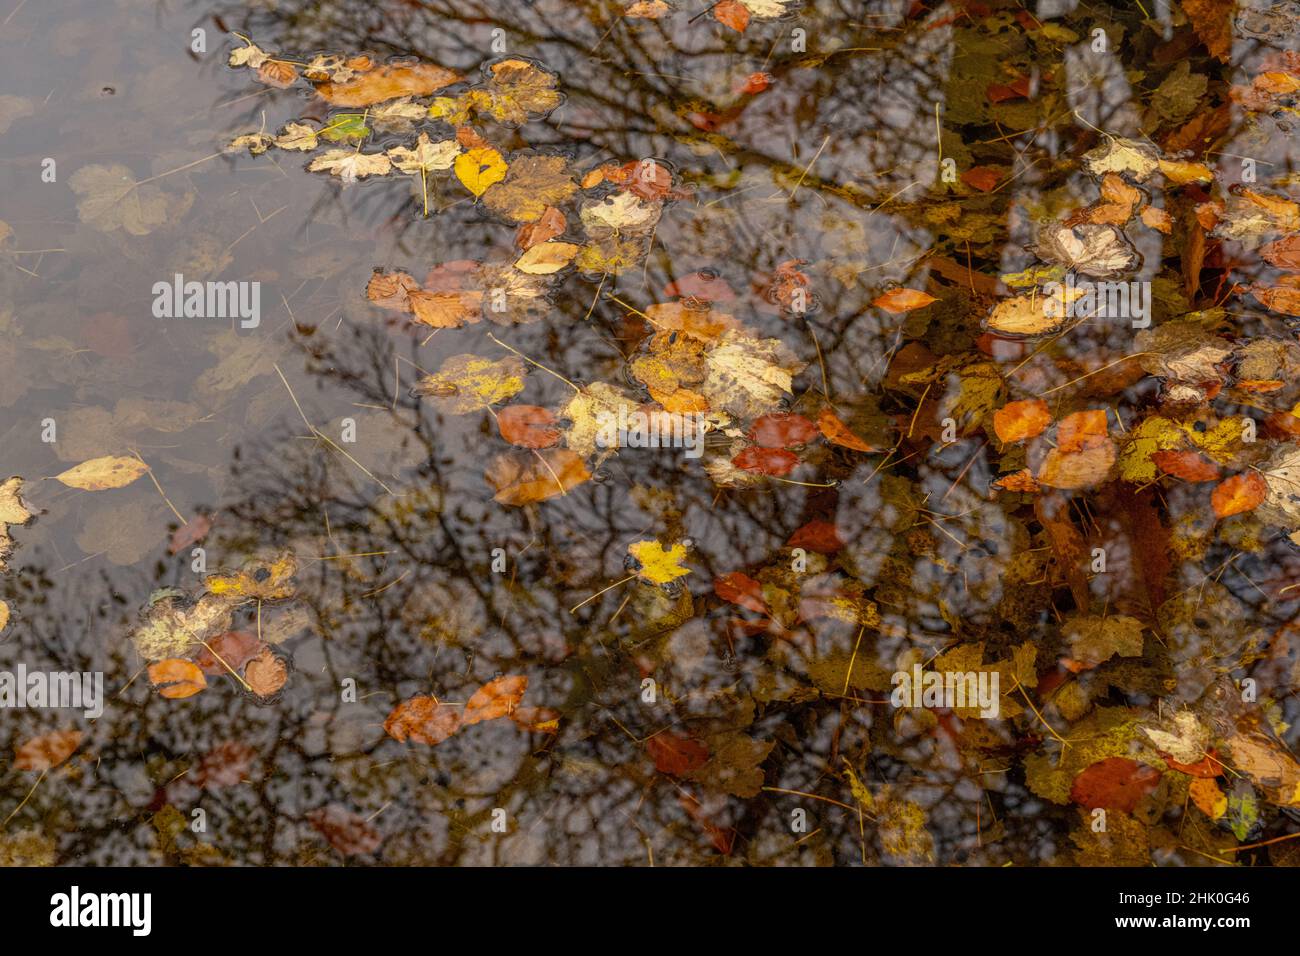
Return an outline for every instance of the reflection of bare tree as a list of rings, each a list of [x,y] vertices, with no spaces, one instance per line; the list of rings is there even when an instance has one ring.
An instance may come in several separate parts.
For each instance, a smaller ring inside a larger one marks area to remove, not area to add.
[[[57,559],[4,586],[31,626],[24,650],[52,669],[104,669],[120,692],[70,771],[44,784],[14,823],[64,834],[62,857],[92,862],[200,861],[191,835],[165,840],[170,808],[207,811],[210,842],[226,861],[336,862],[305,816],[329,804],[358,813],[387,838],[379,858],[395,864],[716,862],[711,842],[734,839],[733,858],[759,863],[891,861],[849,808],[799,795],[849,796],[841,777],[846,759],[876,789],[887,784],[925,808],[938,862],[1044,862],[1067,849],[1073,815],[1027,792],[1016,759],[1045,743],[1032,719],[997,727],[975,745],[958,729],[896,718],[881,689],[829,685],[816,675],[849,653],[884,671],[915,648],[928,659],[957,643],[983,642],[994,660],[1025,640],[1045,640],[1068,602],[1041,553],[1048,551],[1041,524],[982,493],[998,462],[978,436],[932,452],[915,413],[961,387],[955,372],[926,395],[884,380],[904,339],[969,362],[990,292],[973,275],[1023,267],[1024,206],[1068,184],[1051,162],[1092,142],[1067,114],[1076,107],[1107,128],[1130,98],[1087,88],[1031,130],[935,121],[935,105],[955,102],[965,51],[953,25],[907,20],[903,4],[809,3],[797,19],[725,40],[684,16],[628,27],[607,3],[327,3],[217,7],[212,21],[275,49],[353,51],[426,58],[473,74],[501,28],[510,52],[535,57],[560,74],[569,101],[546,121],[503,135],[509,145],[566,147],[582,166],[646,156],[664,158],[696,193],[663,221],[644,269],[605,285],[629,303],[657,301],[664,284],[702,267],[720,270],[744,296],[747,324],[788,341],[810,365],[802,384],[905,436],[888,461],[825,454],[818,465],[836,489],[773,485],[760,492],[720,491],[703,472],[666,453],[624,453],[602,464],[596,479],[538,508],[505,509],[492,502],[482,468],[504,446],[488,416],[451,417],[407,395],[416,370],[455,352],[494,350],[474,328],[436,338],[429,347],[350,312],[371,263],[359,260],[340,282],[316,281],[295,305],[294,360],[280,364],[307,418],[323,429],[345,413],[360,420],[354,463],[307,434],[286,390],[270,431],[230,449],[231,482],[209,550],[214,567],[288,549],[299,558],[298,595],[288,606],[245,607],[237,628],[273,627],[293,607],[308,615],[283,638],[295,668],[285,695],[269,706],[243,696],[227,678],[180,706],[147,689],[126,637],[149,590],[195,582],[164,567],[70,577]],[[790,535],[810,518],[831,518],[849,540],[836,566],[813,577],[828,589],[859,585],[880,607],[879,635],[829,615],[763,628],[713,599],[708,581],[739,568],[780,571]],[[510,343],[575,381],[618,380],[640,337],[618,304],[576,278],[561,290],[548,321],[510,329]],[[323,219],[385,232],[392,249],[422,265],[510,245],[505,230],[457,207],[444,210],[438,233],[389,193],[322,188],[299,233]],[[475,726],[432,749],[387,740],[381,722],[398,700],[430,692],[455,701],[502,672],[530,676],[526,702],[562,711],[555,738],[496,722]],[[664,731],[774,742],[757,767],[770,792],[747,798],[653,771],[644,739]],[[1250,583],[1272,562],[1293,563],[1278,543],[1234,563],[1226,549],[1172,569],[1170,588],[1193,589],[1225,562],[1214,624],[1238,607],[1267,631],[1285,625],[1292,606],[1265,602]],[[693,540],[691,587],[664,592],[633,581],[572,613],[568,610],[623,576],[627,543],[649,537]],[[981,161],[1007,162],[1022,176],[999,197],[944,197],[935,181],[936,139]],[[935,258],[943,260],[944,328],[915,328],[869,307],[885,280],[921,287]],[[819,307],[807,317],[784,317],[747,289],[787,259],[808,260]],[[1119,501],[1098,513],[1072,502],[1069,520],[1092,538],[1134,550],[1142,527]],[[954,241],[925,212],[945,198],[991,220],[989,235]],[[1128,345],[1087,329],[1055,354],[1071,360]],[[1117,605],[1144,599],[1137,572],[1093,584]],[[528,400],[553,407],[569,397],[563,382],[533,374]],[[764,68],[778,80],[762,99],[733,93],[734,78]],[[1064,385],[1079,371],[1065,362],[1030,366],[1040,390]],[[814,837],[790,833],[793,807],[812,808]],[[1100,700],[1148,705],[1157,695],[1109,688]],[[32,781],[7,771],[3,790],[16,804]],[[796,24],[817,38],[803,54],[786,42]],[[652,708],[639,695],[648,674],[664,695]],[[6,744],[47,728],[18,719]],[[508,811],[509,833],[490,832],[492,809]],[[38,603],[62,576],[57,609]],[[263,103],[253,101],[239,121],[256,126]],[[507,573],[491,570],[497,548],[509,557]],[[360,700],[343,700],[349,678]]]

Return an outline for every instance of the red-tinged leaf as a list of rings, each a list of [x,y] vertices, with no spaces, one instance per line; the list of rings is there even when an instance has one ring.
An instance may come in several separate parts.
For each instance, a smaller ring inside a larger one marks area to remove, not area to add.
[[[1260,251],[1261,257],[1271,265],[1279,269],[1300,271],[1300,232],[1285,237],[1262,247]]]
[[[714,847],[720,854],[729,855],[732,851],[736,835],[735,828],[719,826],[710,819],[697,799],[685,793],[681,793],[678,798],[680,804],[691,819],[709,836]]]
[[[750,10],[737,0],[720,0],[713,8],[713,13],[716,20],[722,24],[738,32],[744,32],[750,21]]]
[[[826,408],[819,414],[818,426],[825,438],[832,443],[850,449],[863,452],[875,452],[875,448],[859,437],[830,408]]]
[[[208,685],[202,670],[191,661],[173,658],[157,662],[147,667],[150,680],[164,698],[173,699],[184,699],[199,693]]]
[[[645,749],[659,772],[674,776],[682,776],[704,765],[709,758],[709,750],[705,745],[689,737],[664,730],[645,741]]]
[[[395,740],[435,745],[445,740],[455,733],[461,725],[461,715],[457,708],[443,704],[429,696],[416,696],[399,703],[388,716],[384,723],[385,732]]]
[[[736,84],[733,88],[736,93],[754,95],[762,92],[770,87],[772,80],[772,75],[764,72],[756,72],[750,74],[741,81]]]
[[[563,212],[554,207],[547,206],[538,221],[521,225],[516,234],[516,243],[524,250],[562,235],[567,227],[567,220]]]
[[[806,444],[819,434],[818,426],[805,417],[796,413],[774,413],[761,416],[755,420],[749,432],[750,439],[763,448],[789,448]]]
[[[732,463],[739,469],[766,475],[779,476],[787,475],[796,467],[800,460],[796,454],[787,450],[752,446],[744,449],[732,459]]]
[[[1193,451],[1162,450],[1154,452],[1151,457],[1158,468],[1165,473],[1189,482],[1204,482],[1218,479],[1221,474],[1219,467],[1214,463],[1204,458],[1200,453]]]
[[[336,804],[310,811],[304,817],[326,840],[336,850],[346,856],[368,855],[374,853],[382,843],[382,837],[378,830],[363,817]]]
[[[256,749],[246,744],[234,741],[228,741],[220,744],[204,755],[195,771],[189,778],[198,786],[210,790],[237,785],[247,779],[257,755]]]
[[[768,607],[764,599],[760,582],[739,571],[734,571],[716,578],[713,583],[714,592],[724,600],[760,614],[768,614]]]
[[[976,166],[963,173],[960,178],[963,183],[981,192],[990,192],[1002,181],[1003,173],[998,168],[985,166]]]
[[[168,553],[174,555],[186,548],[203,541],[211,529],[213,523],[210,515],[198,514],[173,532],[168,547]]]
[[[1047,403],[1039,398],[1011,402],[994,412],[994,429],[999,439],[1004,443],[1012,443],[1036,436],[1044,431],[1051,422],[1051,416]]]
[[[1102,808],[1132,813],[1142,798],[1154,791],[1159,784],[1162,773],[1151,766],[1126,758],[1110,757],[1092,764],[1076,777],[1071,789],[1071,800],[1088,809]]]
[[[512,404],[501,409],[497,416],[497,423],[503,438],[515,445],[527,448],[544,448],[552,446],[559,442],[561,435],[555,415],[549,410],[543,407],[532,405]]]
[[[38,736],[16,747],[13,767],[18,770],[29,771],[46,771],[59,765],[69,758],[79,745],[83,737],[83,731],[73,729],[53,732]]]
[[[241,671],[247,663],[259,655],[266,646],[254,633],[246,631],[228,631],[213,637],[196,657],[194,662],[206,675],[217,676]]]
[[[790,548],[799,548],[823,554],[832,554],[842,550],[845,545],[834,523],[819,519],[813,519],[795,531],[785,544]]]
[[[1252,510],[1264,501],[1268,493],[1267,482],[1257,473],[1252,471],[1231,476],[1216,486],[1212,493],[1211,502],[1215,515],[1220,519]]]
[[[904,288],[895,288],[884,293],[873,300],[871,304],[892,314],[902,314],[928,305],[934,302],[936,298],[922,291]]]
[[[994,104],[1014,99],[1021,99],[1029,97],[1030,87],[1029,78],[1022,76],[1007,84],[992,84],[987,87],[986,94],[989,101]]]
[[[510,716],[519,704],[527,687],[529,678],[525,676],[508,675],[493,680],[482,686],[467,702],[461,720],[461,726],[468,726],[482,721]]]
[[[1167,754],[1161,752],[1162,756],[1170,768],[1198,778],[1212,778],[1217,777],[1225,773],[1225,764],[1217,758],[1217,750],[1212,749],[1207,751],[1205,757],[1195,763],[1189,764],[1180,763]]]
[[[662,294],[666,297],[694,298],[710,302],[731,301],[736,298],[736,294],[727,281],[715,273],[707,271],[701,271],[686,275],[663,287]]]

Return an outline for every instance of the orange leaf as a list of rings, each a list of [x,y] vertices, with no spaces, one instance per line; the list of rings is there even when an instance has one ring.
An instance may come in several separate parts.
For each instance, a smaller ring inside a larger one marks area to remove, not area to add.
[[[1272,311],[1294,316],[1300,316],[1300,288],[1289,285],[1268,286],[1252,285],[1249,290],[1252,296],[1267,308]],[[1294,278],[1289,276],[1284,278]]]
[[[528,678],[524,676],[512,676],[508,675],[493,680],[484,685],[471,697],[466,706],[461,719],[461,726],[468,726],[486,720],[510,716],[518,705],[528,685]]]
[[[1217,465],[1207,460],[1197,452],[1188,450],[1184,451],[1165,450],[1153,452],[1151,459],[1161,471],[1190,482],[1201,482],[1215,480],[1221,475]]]
[[[29,771],[43,771],[51,769],[64,762],[76,749],[83,737],[83,731],[73,729],[48,733],[34,738],[15,748],[15,758],[13,764],[15,769]]]
[[[896,288],[888,291],[874,299],[871,304],[893,314],[901,314],[928,305],[937,299],[922,291],[903,288]]]
[[[865,452],[871,452],[876,451],[872,446],[860,438],[829,408],[824,408],[820,414],[818,420],[818,426],[827,440],[834,444],[854,450]]]
[[[1266,499],[1268,492],[1267,482],[1256,472],[1246,472],[1229,477],[1215,487],[1211,497],[1211,503],[1217,518],[1223,518],[1252,510]]]
[[[537,221],[520,225],[516,235],[516,243],[524,250],[562,235],[567,227],[567,220],[563,212],[553,206],[547,206]]]
[[[517,506],[538,502],[567,493],[570,489],[590,479],[591,475],[583,459],[569,449],[552,448],[527,454],[516,452],[499,455],[490,462],[485,477],[496,490],[494,500],[503,504]]]
[[[1031,399],[1010,402],[994,413],[994,429],[999,439],[1006,444],[1033,437],[1044,431],[1051,422],[1051,415],[1046,402],[1040,399]]]
[[[713,13],[716,20],[722,24],[738,32],[744,32],[750,21],[750,10],[737,0],[721,0],[713,7]]]
[[[1300,233],[1282,238],[1269,244],[1260,249],[1260,255],[1267,262],[1277,268],[1291,270],[1300,270]]]
[[[256,70],[256,76],[260,82],[273,87],[282,89],[291,86],[298,77],[296,68],[291,64],[279,60],[268,59]]]
[[[461,74],[432,64],[421,63],[412,65],[394,65],[378,67],[345,83],[323,83],[317,86],[317,91],[326,102],[333,106],[362,107],[373,105],[403,96],[425,96],[462,79]]]
[[[1028,493],[1037,493],[1040,489],[1040,485],[1027,467],[1013,473],[1007,474],[992,482],[992,486],[1008,491]]]
[[[526,730],[541,733],[553,733],[557,732],[561,715],[559,711],[550,708],[536,707],[519,707],[510,716],[511,720],[518,726]]]
[[[455,708],[442,704],[431,696],[417,696],[401,702],[391,711],[384,723],[385,732],[391,737],[399,741],[410,740],[417,743],[435,745],[445,740],[457,731],[461,725],[460,714]]]
[[[1071,414],[1062,419],[1058,427],[1057,436],[1057,448],[1063,453],[1075,453],[1101,444],[1101,440],[1106,438],[1108,430],[1106,410],[1102,409],[1091,409]]]
[[[150,680],[158,689],[161,696],[171,699],[183,699],[197,694],[208,685],[202,670],[195,664],[187,660],[173,658],[157,662],[149,666],[148,673]]]
[[[273,652],[269,647],[265,647],[259,655],[249,662],[245,670],[245,679],[256,695],[265,698],[273,696],[284,686],[288,677],[288,671],[284,660]]]

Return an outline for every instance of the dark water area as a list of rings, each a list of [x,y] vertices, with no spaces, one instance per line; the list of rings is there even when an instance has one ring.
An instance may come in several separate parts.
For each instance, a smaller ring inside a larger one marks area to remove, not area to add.
[[[2,553],[0,672],[102,674],[102,709],[0,706],[0,863],[107,865],[1291,865],[1300,801],[1295,724],[1300,582],[1300,258],[1297,160],[1300,24],[1295,3],[851,2],[257,0],[245,3],[9,1],[0,11],[0,443]],[[619,409],[701,417],[699,447],[600,447],[594,430]],[[1057,319],[1041,303],[1071,282],[1122,282],[1131,300]],[[986,703],[894,699],[916,669],[986,688]],[[53,477],[110,456],[136,476],[98,491]],[[246,309],[185,308],[187,282],[236,284]],[[347,84],[406,68],[408,90],[364,104]],[[305,123],[311,150],[272,142]],[[458,76],[415,90],[437,65]],[[410,158],[422,137],[444,156]]]

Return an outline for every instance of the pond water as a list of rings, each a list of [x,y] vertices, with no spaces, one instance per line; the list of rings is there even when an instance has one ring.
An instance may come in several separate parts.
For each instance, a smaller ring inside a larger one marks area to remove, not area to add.
[[[0,478],[22,476],[0,500],[13,545],[1,577],[0,672],[102,674],[103,709],[5,706],[0,726],[0,862],[108,865],[911,865],[1286,865],[1299,807],[1295,687],[1300,396],[1297,116],[1300,34],[1293,4],[912,2],[678,0],[101,2],[11,0],[0,12]],[[700,446],[601,447],[598,430],[620,413],[671,412]],[[1068,278],[1078,286],[1121,280],[1131,300],[1057,316],[1042,306]],[[985,689],[984,704],[894,696],[916,669]],[[122,459],[102,490],[61,473],[109,457]],[[234,283],[230,310],[201,295],[187,317],[188,283]]]

